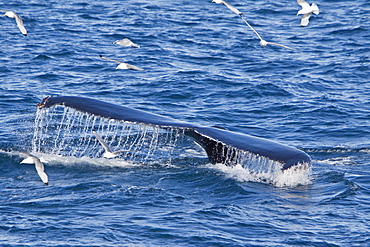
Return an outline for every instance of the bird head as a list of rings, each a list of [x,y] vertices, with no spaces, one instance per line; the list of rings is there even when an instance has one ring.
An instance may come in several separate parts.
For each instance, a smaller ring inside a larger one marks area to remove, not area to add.
[[[14,18],[15,16],[13,11],[8,11],[3,15],[6,16],[7,16],[11,18]]]

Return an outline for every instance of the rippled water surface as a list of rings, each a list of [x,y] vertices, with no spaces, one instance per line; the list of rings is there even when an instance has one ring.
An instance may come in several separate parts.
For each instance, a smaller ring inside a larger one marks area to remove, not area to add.
[[[331,0],[314,1],[320,7],[320,15],[311,17],[308,27],[300,27],[300,17],[295,15],[301,7],[293,0],[272,1],[268,0],[244,1],[229,0],[257,30],[265,40],[293,47],[296,51],[273,46],[260,47],[258,38],[239,17],[224,6],[207,1],[92,0],[88,1],[20,1],[0,3],[0,9],[13,10],[22,17],[29,34],[25,38],[18,30],[14,20],[4,16],[0,18],[1,35],[0,40],[0,187],[2,198],[0,205],[0,245],[5,246],[338,246],[370,246],[370,144],[369,140],[370,104],[369,68],[370,62],[370,5],[369,1]],[[218,126],[234,131],[262,137],[298,148],[308,153],[313,160],[311,173],[284,177],[283,185],[254,179],[242,169],[210,164],[206,156],[196,145],[183,147],[184,152],[169,162],[155,161],[147,163],[89,158],[61,157],[44,153],[40,155],[47,160],[45,169],[49,176],[50,186],[43,185],[32,165],[20,164],[19,151],[31,151],[37,105],[45,96],[66,95],[82,96],[148,111],[199,125]],[[145,69],[145,71],[115,70],[117,64],[101,59],[100,55],[127,62]],[[126,36],[141,48],[124,48],[112,43]]]

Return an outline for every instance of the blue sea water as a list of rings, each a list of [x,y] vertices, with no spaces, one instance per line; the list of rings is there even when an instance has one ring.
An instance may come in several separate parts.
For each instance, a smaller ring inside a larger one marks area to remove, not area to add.
[[[300,27],[300,17],[295,15],[300,8],[294,0],[228,1],[239,9],[265,40],[293,47],[295,51],[274,46],[260,47],[258,38],[238,17],[224,6],[207,1],[92,0],[48,1],[19,0],[0,4],[0,9],[13,10],[22,17],[29,34],[25,38],[18,30],[14,20],[4,16],[0,18],[1,35],[0,42],[0,171],[0,246],[370,246],[370,129],[370,87],[368,82],[370,61],[370,2],[365,0],[316,0],[321,12],[318,16],[312,16],[307,27]],[[303,178],[292,178],[294,183],[273,184],[253,179],[244,171],[209,163],[206,156],[195,146],[169,163],[128,163],[112,160],[75,158],[43,155],[52,160],[44,165],[50,181],[50,186],[43,185],[32,165],[23,165],[17,151],[31,151],[36,114],[36,106],[45,96],[66,95],[82,96],[148,111],[205,126],[219,125],[230,130],[271,139],[306,151],[312,157],[312,172]],[[143,67],[145,72],[114,69],[118,64],[100,59],[99,54]],[[112,43],[126,36],[141,48],[124,48]]]

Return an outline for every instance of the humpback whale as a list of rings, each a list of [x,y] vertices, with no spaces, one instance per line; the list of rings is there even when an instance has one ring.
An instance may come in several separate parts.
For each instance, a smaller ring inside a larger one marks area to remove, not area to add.
[[[302,165],[308,168],[311,164],[311,160],[308,154],[296,148],[281,144],[274,141],[242,133],[239,133],[215,127],[198,126],[191,123],[148,112],[84,97],[70,96],[55,96],[46,98],[36,106],[40,109],[49,108],[55,105],[60,105],[71,108],[77,111],[108,119],[155,126],[164,129],[177,129],[182,130],[184,134],[192,138],[205,149],[209,159],[212,163],[222,163],[229,166],[233,166],[239,164],[247,156],[260,158],[272,162],[278,163],[281,170],[284,170]]]

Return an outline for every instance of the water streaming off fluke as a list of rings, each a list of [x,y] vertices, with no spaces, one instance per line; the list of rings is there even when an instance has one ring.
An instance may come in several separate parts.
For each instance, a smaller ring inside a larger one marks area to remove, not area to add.
[[[80,112],[68,107],[56,106],[51,108],[38,110],[35,125],[34,135],[32,143],[32,151],[38,153],[46,153],[55,155],[80,157],[99,158],[103,156],[104,149],[93,134],[93,130],[97,131],[108,145],[112,151],[125,150],[116,157],[134,162],[144,162],[150,160],[165,160],[168,162],[179,138],[183,139],[182,129],[172,128],[162,129],[156,126],[153,126],[103,118],[86,113]]]
[[[33,140],[33,152],[44,152],[63,156],[88,157],[97,158],[101,157],[105,150],[96,139],[92,131],[97,131],[112,150],[125,150],[117,158],[135,162],[158,161],[163,160],[170,161],[172,157],[181,156],[184,144],[196,146],[191,140],[195,141],[203,147],[212,163],[220,163],[231,167],[239,165],[253,172],[273,173],[293,167],[310,166],[310,159],[307,154],[295,148],[287,146],[265,139],[211,127],[201,127],[185,122],[146,112],[87,98],[67,96],[46,98],[38,107]]]

